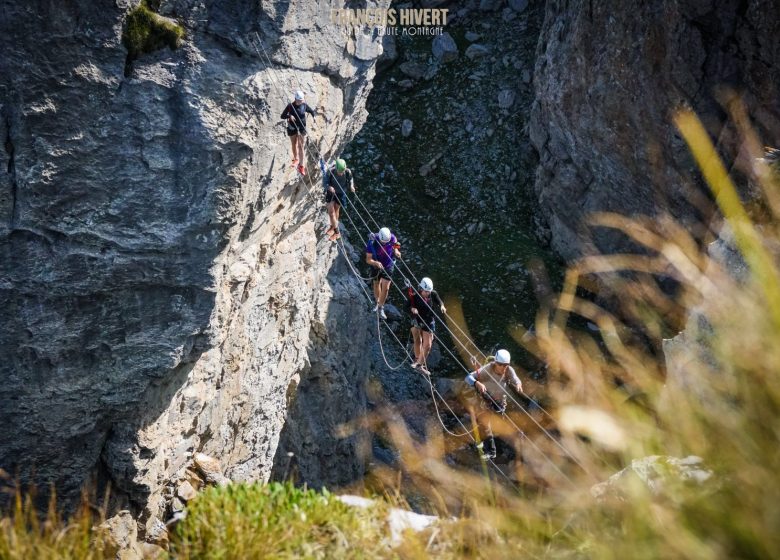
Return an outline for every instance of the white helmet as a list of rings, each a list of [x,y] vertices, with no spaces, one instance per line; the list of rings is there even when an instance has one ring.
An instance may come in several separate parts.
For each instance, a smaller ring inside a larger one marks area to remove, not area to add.
[[[391,239],[391,232],[389,228],[385,227],[384,227],[379,230],[378,235],[380,242],[385,243],[389,242]]]
[[[495,362],[499,364],[509,364],[511,360],[510,354],[506,349],[501,349],[496,352],[495,358]]]
[[[424,277],[420,282],[419,286],[420,290],[425,291],[432,291],[433,289],[433,283],[431,279],[427,277]]]
[[[299,100],[300,101],[304,100],[304,95],[302,91],[301,90],[297,90],[294,94],[295,100]]]

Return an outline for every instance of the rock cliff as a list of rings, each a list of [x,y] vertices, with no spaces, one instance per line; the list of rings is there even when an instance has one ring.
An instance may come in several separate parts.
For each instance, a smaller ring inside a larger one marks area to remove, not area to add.
[[[534,79],[536,94],[528,133],[541,158],[535,185],[544,229],[548,227],[554,248],[569,260],[582,254],[590,237],[583,225],[583,217],[595,211],[613,211],[628,215],[651,215],[668,210],[684,221],[695,214],[686,191],[690,185],[691,162],[684,144],[671,123],[670,113],[681,104],[696,109],[723,149],[735,156],[736,148],[722,124],[723,111],[717,103],[715,87],[728,86],[742,94],[765,142],[774,144],[780,137],[780,43],[780,4],[765,0],[706,2],[682,0],[653,0],[639,4],[627,3],[616,5],[578,0],[548,0],[545,16],[538,47]],[[599,229],[593,235],[594,249],[610,252],[627,248],[625,238]]]
[[[361,474],[366,435],[338,440],[335,427],[363,412],[362,380],[367,360],[358,351],[366,332],[365,317],[344,263],[339,263],[335,247],[320,237],[325,218],[305,183],[289,172],[289,142],[277,119],[293,89],[302,89],[318,114],[310,142],[328,155],[338,152],[366,120],[365,103],[382,43],[374,38],[344,36],[327,24],[328,2],[275,2],[170,0],[142,5],[159,13],[152,20],[178,26],[185,34],[178,49],[161,48],[132,59],[121,41],[126,19],[137,1],[5,3],[0,16],[0,238],[0,419],[0,467],[26,482],[55,483],[61,496],[71,499],[91,476],[112,485],[112,493],[151,517],[163,508],[162,487],[198,450],[220,458],[228,476],[239,481],[269,478],[283,425],[300,437],[301,475],[315,485],[350,481]]]

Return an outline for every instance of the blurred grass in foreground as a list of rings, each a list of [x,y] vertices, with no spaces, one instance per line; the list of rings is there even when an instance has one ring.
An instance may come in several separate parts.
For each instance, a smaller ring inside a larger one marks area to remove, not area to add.
[[[103,521],[100,515],[95,515],[89,505],[89,501],[85,496],[78,511],[67,520],[62,518],[56,507],[56,498],[53,493],[46,513],[43,517],[34,504],[34,493],[28,493],[23,496],[21,492],[15,492],[10,512],[0,520],[0,558],[4,560],[54,559],[93,560],[107,558],[104,542],[93,527]]]
[[[561,443],[581,464],[577,465],[515,410],[509,415],[559,468],[551,467],[506,421],[495,428],[508,441],[518,441],[518,459],[505,466],[521,489],[521,493],[478,470],[455,466],[447,457],[465,442],[444,436],[437,423],[431,425],[424,444],[414,439],[388,409],[366,423],[382,422],[401,457],[403,474],[444,521],[423,533],[408,536],[400,548],[390,549],[384,517],[389,503],[398,503],[399,473],[387,468],[373,471],[370,483],[387,497],[375,510],[351,510],[329,495],[284,485],[254,486],[240,485],[205,491],[188,507],[188,516],[172,537],[172,550],[176,558],[536,558],[780,558],[780,421],[780,284],[778,280],[778,175],[754,152],[755,175],[771,219],[753,223],[695,115],[681,112],[675,120],[711,186],[745,264],[738,275],[700,249],[702,242],[670,218],[629,220],[613,214],[594,215],[592,223],[620,230],[647,249],[643,254],[589,256],[571,266],[556,305],[538,315],[533,335],[518,327],[510,328],[518,342],[549,364],[546,397],[553,404]],[[66,524],[52,512],[40,523],[20,497],[13,512],[0,522],[0,558],[99,558],[100,546],[89,546],[94,518],[85,508]],[[658,460],[651,485],[631,474],[596,499],[590,489],[636,459],[652,455],[679,457],[698,455],[712,476],[701,484],[682,478],[665,459]],[[681,309],[695,311],[668,376],[663,361],[637,332],[662,334],[665,313]],[[578,287],[594,277],[619,298],[619,316],[580,296]],[[587,319],[599,326],[598,336],[568,328],[573,314]],[[670,277],[680,286],[672,300],[658,278]]]

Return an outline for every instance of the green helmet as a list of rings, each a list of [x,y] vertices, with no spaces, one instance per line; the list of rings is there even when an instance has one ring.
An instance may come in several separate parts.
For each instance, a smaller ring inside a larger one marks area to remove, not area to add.
[[[346,164],[345,160],[339,158],[339,159],[336,160],[336,171],[338,172],[342,172],[346,170]]]

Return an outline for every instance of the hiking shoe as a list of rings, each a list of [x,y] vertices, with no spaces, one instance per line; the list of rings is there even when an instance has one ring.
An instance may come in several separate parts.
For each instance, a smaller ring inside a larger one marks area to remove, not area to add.
[[[305,176],[306,175],[306,171],[303,165],[298,165],[297,169],[298,173]]]
[[[496,458],[496,453],[492,451],[488,451],[488,452],[481,451],[480,454],[480,458],[484,461],[486,461],[491,460]]]
[[[420,365],[420,371],[426,375],[430,377],[431,373],[425,365]]]
[[[387,320],[387,315],[386,315],[384,310],[383,307],[380,307],[379,309],[379,313],[380,317],[384,320]]]
[[[411,368],[414,369],[415,369],[420,365],[416,360],[411,363]]]
[[[379,305],[377,304],[373,307],[372,312],[374,313],[378,312],[379,309]]]
[[[484,449],[484,442],[480,442],[475,446],[482,460],[485,461],[495,458],[496,455],[494,451],[490,450],[486,451]]]

